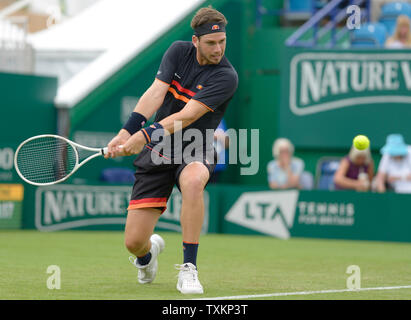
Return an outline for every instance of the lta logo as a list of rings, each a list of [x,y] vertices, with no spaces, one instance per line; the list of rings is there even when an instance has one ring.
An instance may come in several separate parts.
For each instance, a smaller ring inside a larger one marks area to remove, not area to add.
[[[299,193],[295,190],[287,191],[275,191],[249,192],[243,193],[231,208],[225,217],[227,221],[234,223],[259,232],[279,238],[286,239],[290,237],[290,230],[293,226],[297,202]]]

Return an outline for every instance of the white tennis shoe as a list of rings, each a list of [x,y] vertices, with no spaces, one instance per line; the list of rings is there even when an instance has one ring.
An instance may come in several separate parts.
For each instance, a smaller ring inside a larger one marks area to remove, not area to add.
[[[184,294],[203,294],[204,290],[198,278],[198,272],[195,266],[191,263],[185,263],[181,265],[175,264],[176,269],[180,271],[178,275],[177,290]]]
[[[150,250],[151,254],[151,258],[150,262],[146,265],[140,265],[137,259],[132,256],[129,257],[130,262],[136,267],[138,268],[138,282],[142,284],[151,283],[155,278],[157,273],[158,267],[158,263],[157,258],[160,253],[164,250],[165,246],[165,242],[162,237],[157,234],[153,234],[150,238],[152,246]]]

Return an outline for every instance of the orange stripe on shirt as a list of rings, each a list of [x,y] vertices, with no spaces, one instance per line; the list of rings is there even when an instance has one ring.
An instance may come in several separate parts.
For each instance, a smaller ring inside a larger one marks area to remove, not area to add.
[[[188,103],[190,99],[189,99],[186,97],[182,95],[178,94],[174,88],[171,87],[167,90],[172,93],[175,98],[180,100],[186,103]]]
[[[196,93],[190,90],[183,87],[175,80],[174,80],[170,83],[176,86],[179,91],[187,94],[192,97],[196,94]]]

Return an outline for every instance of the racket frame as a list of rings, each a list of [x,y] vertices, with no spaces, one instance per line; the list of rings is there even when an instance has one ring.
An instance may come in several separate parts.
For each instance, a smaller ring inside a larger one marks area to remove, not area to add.
[[[86,163],[95,158],[99,156],[104,156],[107,152],[107,147],[103,148],[95,148],[87,147],[72,141],[64,137],[58,135],[50,134],[43,134],[41,135],[34,136],[27,139],[20,144],[16,150],[14,158],[14,164],[16,171],[21,178],[26,182],[33,185],[40,186],[54,185],[55,184],[60,183],[66,180],[72,175],[81,167]],[[25,178],[22,173],[21,173],[17,164],[17,159],[19,151],[27,142],[37,139],[46,137],[50,137],[55,138],[62,140],[66,142],[74,149],[76,158],[75,166],[69,174],[63,178],[52,182],[44,183],[39,183],[31,181]],[[79,156],[77,148],[82,149],[87,151],[96,152],[95,154],[91,155],[83,160],[79,164]]]

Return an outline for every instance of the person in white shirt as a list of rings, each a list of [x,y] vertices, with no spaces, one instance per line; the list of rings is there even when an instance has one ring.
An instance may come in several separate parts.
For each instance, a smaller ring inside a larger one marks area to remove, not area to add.
[[[376,188],[378,192],[386,192],[386,185],[392,188],[395,193],[411,193],[411,146],[409,146],[405,143],[402,135],[398,134],[392,134],[387,137],[386,145],[380,150],[383,156],[380,162],[376,179]]]
[[[273,145],[273,155],[274,159],[269,162],[267,166],[269,188],[275,189],[301,188],[300,179],[304,169],[304,163],[301,159],[293,157],[294,153],[294,147],[290,140],[283,138],[277,138]]]

